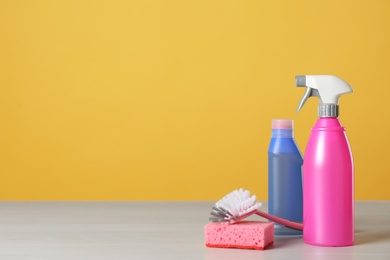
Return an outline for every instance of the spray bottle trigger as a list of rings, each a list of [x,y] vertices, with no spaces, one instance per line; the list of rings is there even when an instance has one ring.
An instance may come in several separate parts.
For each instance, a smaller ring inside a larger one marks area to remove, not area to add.
[[[306,89],[305,93],[300,102],[296,112],[299,112],[300,110],[306,102],[309,97],[314,96],[321,98],[319,94],[319,91],[317,89],[313,89],[309,87],[306,87]]]

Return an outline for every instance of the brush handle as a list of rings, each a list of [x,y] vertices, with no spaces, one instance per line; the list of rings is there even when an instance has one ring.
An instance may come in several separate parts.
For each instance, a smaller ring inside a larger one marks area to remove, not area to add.
[[[256,210],[254,213],[262,217],[275,222],[292,229],[299,230],[303,230],[303,224],[301,223],[291,221],[281,218],[275,216],[264,212],[259,210]]]

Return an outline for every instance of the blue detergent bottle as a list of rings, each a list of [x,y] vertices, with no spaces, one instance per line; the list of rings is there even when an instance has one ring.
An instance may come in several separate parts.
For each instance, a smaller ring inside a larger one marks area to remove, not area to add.
[[[272,136],[268,151],[268,212],[276,216],[296,222],[303,222],[303,202],[302,179],[302,169],[303,159],[294,139],[293,120],[287,119],[274,119],[272,122]],[[294,230],[275,223],[275,235],[302,235],[302,231]]]

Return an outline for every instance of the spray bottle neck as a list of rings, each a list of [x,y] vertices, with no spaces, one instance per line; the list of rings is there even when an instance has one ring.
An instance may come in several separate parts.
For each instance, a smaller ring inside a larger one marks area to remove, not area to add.
[[[339,115],[339,105],[330,103],[326,104],[327,103],[323,103],[318,106],[318,116],[322,118],[325,117],[338,117]]]

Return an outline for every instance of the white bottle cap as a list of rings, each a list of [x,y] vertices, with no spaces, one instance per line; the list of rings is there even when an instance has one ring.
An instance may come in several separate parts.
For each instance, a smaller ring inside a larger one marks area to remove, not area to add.
[[[286,130],[293,129],[293,120],[289,119],[273,119],[272,122],[272,129],[284,129]]]

